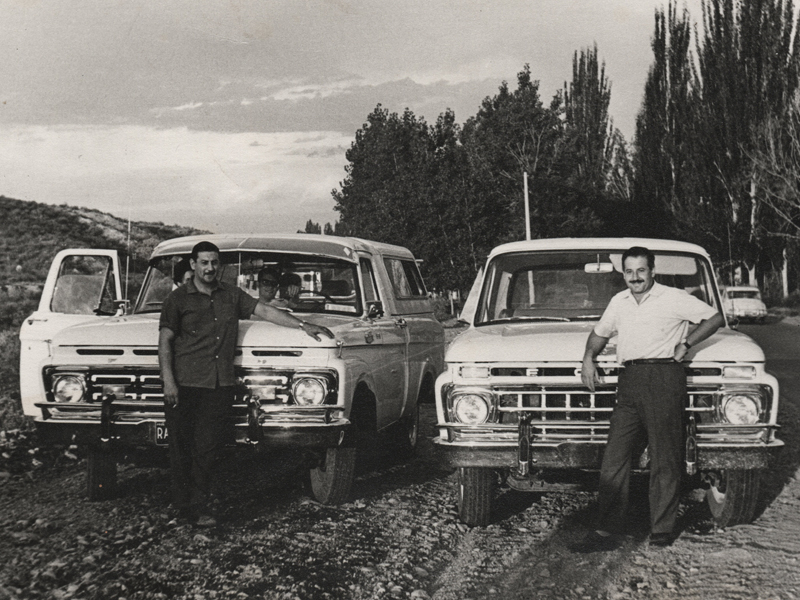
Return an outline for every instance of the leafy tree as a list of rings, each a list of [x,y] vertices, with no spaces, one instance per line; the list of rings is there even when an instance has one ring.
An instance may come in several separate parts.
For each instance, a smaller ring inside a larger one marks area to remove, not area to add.
[[[425,178],[429,149],[428,128],[424,121],[419,119],[408,109],[401,115],[390,113],[379,105],[368,117],[363,127],[356,132],[355,140],[345,154],[349,163],[345,168],[347,174],[339,189],[332,192],[341,221],[355,235],[393,243],[407,243],[416,237],[419,221],[427,216],[428,211],[424,201]]]
[[[611,95],[611,85],[605,74],[605,64],[599,62],[597,46],[574,53],[572,81],[564,84],[564,115],[568,142],[571,146],[573,166],[572,180],[583,199],[604,221],[606,233],[625,233],[628,227],[626,215],[630,211],[632,167],[623,135],[614,127],[608,111]]]
[[[692,159],[690,141],[694,125],[691,82],[690,51],[691,31],[688,10],[678,15],[675,4],[670,2],[667,11],[657,10],[655,16],[655,30],[651,43],[654,59],[646,79],[643,104],[638,116],[636,125],[634,197],[634,212],[638,225],[633,231],[638,234],[659,237],[684,237],[677,223],[695,223],[695,219],[688,219],[686,213],[698,207],[690,196],[690,187],[687,180],[691,173]],[[701,227],[706,219],[697,219]]]
[[[322,234],[322,229],[319,223],[315,223],[310,218],[306,223],[304,231],[298,231],[298,233]]]
[[[464,125],[462,140],[467,152],[474,188],[483,205],[478,212],[486,224],[483,237],[489,249],[498,242],[525,239],[523,174],[528,172],[531,201],[531,237],[553,237],[561,235],[585,235],[599,230],[600,222],[569,177],[574,171],[573,153],[566,140],[561,94],[556,95],[546,108],[539,95],[539,83],[532,80],[528,65],[517,75],[517,89],[512,92],[504,82],[495,96],[484,100],[478,113]]]
[[[610,124],[608,109],[611,93],[610,85],[605,75],[605,65],[598,63],[597,46],[592,49],[575,52],[573,59],[573,77],[570,83],[565,83],[564,98],[565,120],[574,145],[577,175],[587,188],[600,192],[605,189],[606,163],[606,145]]]
[[[704,0],[702,4],[702,28],[697,34],[695,58],[690,54],[691,32],[687,10],[679,16],[674,2],[670,2],[667,12],[657,11],[653,43],[654,61],[647,80],[643,105],[637,120],[634,197],[645,233],[657,232],[703,244],[721,265],[746,263],[752,271],[770,269],[782,262],[782,243],[771,233],[777,225],[773,213],[764,211],[765,178],[755,169],[750,157],[765,122],[785,112],[786,105],[798,86],[798,39],[793,34],[797,25],[791,0]]]
[[[752,269],[759,263],[780,261],[781,249],[762,235],[760,197],[757,175],[752,171],[747,157],[752,151],[757,131],[770,116],[780,114],[797,87],[798,73],[797,39],[793,38],[794,20],[792,3],[773,0],[710,0],[703,3],[704,35],[698,49],[698,87],[702,92],[701,112],[702,136],[706,143],[698,149],[708,176],[704,181],[703,195],[716,205],[726,208],[730,216],[725,224],[728,229],[729,260],[744,260]]]

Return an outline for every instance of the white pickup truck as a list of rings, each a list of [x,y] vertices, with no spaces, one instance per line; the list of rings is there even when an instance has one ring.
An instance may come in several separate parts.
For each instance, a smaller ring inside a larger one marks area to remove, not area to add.
[[[593,394],[582,384],[580,373],[587,338],[613,296],[625,288],[621,267],[622,252],[633,246],[645,246],[655,253],[656,281],[686,290],[722,312],[720,297],[709,256],[700,246],[676,241],[624,238],[563,238],[510,243],[493,249],[460,315],[470,326],[448,347],[445,371],[436,381],[437,443],[450,465],[458,469],[457,499],[460,518],[471,526],[488,524],[497,483],[527,492],[589,485],[600,464],[615,400],[619,366],[613,337],[597,360],[602,382]],[[691,349],[685,363],[688,380],[686,447],[687,484],[707,488],[707,502],[718,525],[725,526],[752,520],[758,498],[761,475],[772,453],[784,444],[776,437],[779,396],[778,381],[765,371],[765,354],[748,336],[726,327]],[[637,464],[642,472],[648,469],[646,448]]]
[[[117,461],[129,449],[166,447],[168,441],[158,360],[158,321],[163,300],[174,287],[176,268],[201,238],[215,243],[221,250],[221,279],[257,297],[257,274],[269,266],[302,282],[292,308],[303,320],[328,327],[336,337],[317,342],[303,332],[256,320],[240,322],[235,364],[239,390],[230,416],[235,433],[231,443],[247,446],[304,448],[311,454],[310,480],[314,496],[322,503],[344,502],[351,488],[358,445],[381,434],[392,435],[402,452],[411,453],[417,444],[420,402],[433,402],[435,379],[443,369],[444,333],[436,318],[413,256],[406,248],[353,238],[301,235],[214,235],[173,239],[159,244],[153,252],[138,300],[129,314],[122,299],[120,265],[115,251],[84,249],[62,251],[53,260],[38,308],[21,327],[21,394],[24,413],[34,418],[43,443],[84,445],[87,450],[88,497],[96,500],[115,494]]]

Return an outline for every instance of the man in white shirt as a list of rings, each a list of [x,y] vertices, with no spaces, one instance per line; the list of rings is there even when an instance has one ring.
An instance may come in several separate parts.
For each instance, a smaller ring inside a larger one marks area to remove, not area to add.
[[[668,546],[678,537],[675,529],[681,481],[684,440],[684,414],[687,394],[685,369],[681,363],[690,348],[713,334],[724,322],[722,315],[709,305],[680,289],[665,286],[655,282],[655,261],[653,253],[642,247],[632,247],[622,255],[623,275],[628,288],[614,296],[588,339],[582,367],[582,382],[593,392],[598,381],[595,359],[613,335],[617,333],[617,360],[624,368],[620,370],[617,397],[601,468],[599,494],[598,528],[576,549],[580,551],[610,550],[620,545],[616,534],[621,531],[627,509],[629,480],[634,450],[646,439],[650,456],[650,482],[649,493],[651,526],[650,545]],[[690,333],[689,323],[698,324]]]

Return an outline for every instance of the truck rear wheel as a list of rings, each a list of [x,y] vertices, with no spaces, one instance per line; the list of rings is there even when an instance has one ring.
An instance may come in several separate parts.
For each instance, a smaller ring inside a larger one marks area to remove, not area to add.
[[[310,479],[312,491],[315,499],[321,503],[327,505],[340,504],[346,501],[349,497],[353,481],[356,458],[356,447],[351,447],[327,448],[321,465],[310,470]]]
[[[397,432],[397,443],[399,454],[403,459],[408,459],[412,457],[416,451],[418,443],[420,422],[420,406],[424,403],[433,403],[435,394],[433,384],[433,380],[430,376],[426,376],[421,385],[417,397],[416,402],[411,408],[410,412],[402,417],[398,423]]]
[[[462,467],[457,470],[458,488],[457,506],[460,519],[466,524],[472,526],[485,526],[489,524],[495,485],[495,475],[492,469],[472,467]]]
[[[759,493],[760,481],[760,473],[756,470],[723,470],[718,477],[712,479],[710,487],[706,494],[707,502],[715,522],[720,527],[725,527],[752,522],[754,516]]]
[[[111,452],[96,446],[90,446],[88,449],[87,462],[87,496],[90,501],[99,501],[108,499],[116,495],[117,491],[117,467],[116,456]]]
[[[409,414],[402,417],[395,427],[394,439],[395,438],[398,455],[403,459],[408,459],[412,457],[416,450],[418,441],[420,408],[418,401],[411,409]]]

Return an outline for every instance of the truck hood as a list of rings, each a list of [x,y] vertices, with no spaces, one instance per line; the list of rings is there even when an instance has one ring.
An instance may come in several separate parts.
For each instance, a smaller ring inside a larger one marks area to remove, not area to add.
[[[80,324],[65,328],[53,336],[52,344],[59,346],[134,347],[138,346],[157,347],[159,334],[158,330],[159,314],[128,315],[120,317],[103,317],[93,322]],[[239,329],[238,346],[279,347],[293,347],[313,345],[317,347],[335,347],[337,342],[322,335],[322,342],[317,342],[299,329],[283,327],[265,321],[245,320],[240,322]],[[337,339],[344,340],[353,336],[349,333],[362,322],[351,317],[343,317],[332,315],[302,315],[303,320],[327,327],[335,334]]]
[[[448,348],[446,359],[447,363],[482,362],[580,362],[583,357],[587,339],[595,324],[591,322],[569,323],[524,323],[500,324],[477,327],[471,327],[455,339]],[[742,333],[729,329],[721,329],[711,337],[692,349],[690,355],[691,360],[714,362],[764,362],[764,353],[752,339]],[[616,338],[611,338],[599,360],[616,361]]]

